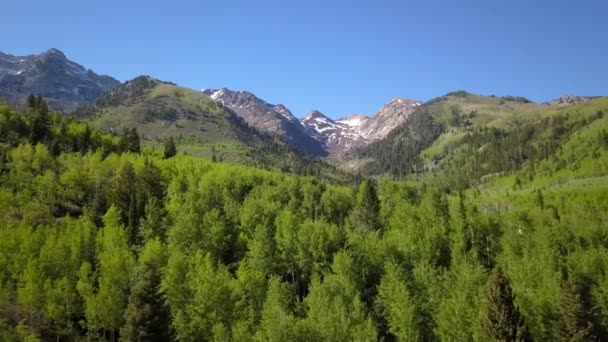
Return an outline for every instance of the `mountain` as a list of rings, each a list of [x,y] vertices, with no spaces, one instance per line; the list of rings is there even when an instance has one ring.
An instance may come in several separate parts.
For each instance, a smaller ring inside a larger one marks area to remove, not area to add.
[[[106,91],[117,86],[121,83],[112,77],[97,74],[70,60],[59,49],[51,49],[38,55],[16,56],[0,52],[0,94],[10,102],[17,102],[22,101],[30,94],[40,95],[46,98],[52,108],[62,111],[67,112],[93,100]]]
[[[216,103],[203,93],[180,87],[173,83],[165,82],[146,76],[140,76],[121,85],[100,96],[90,105],[84,106],[76,110],[73,114],[79,117],[89,119],[96,127],[110,131],[119,132],[126,128],[136,128],[145,139],[163,139],[170,136],[192,137],[202,144],[211,143],[243,143],[249,145],[258,143],[263,139],[263,135],[248,125],[233,112],[224,108]]]
[[[382,138],[409,118],[412,113],[422,104],[417,101],[401,98],[396,98],[386,104],[374,115],[370,117],[363,115],[354,115],[336,120],[331,119],[318,111],[314,111],[310,113],[302,119],[302,124],[315,134],[316,138],[321,141],[329,153],[341,158],[350,151]]]
[[[242,118],[245,122],[262,131],[278,135],[283,137],[293,146],[301,151],[311,155],[320,156],[326,156],[327,153],[320,141],[316,139],[314,133],[304,127],[296,117],[283,105],[276,105],[270,104],[247,91],[234,91],[224,88],[220,89],[206,89],[201,92],[215,101],[230,109]]]
[[[121,85],[100,96],[90,104],[80,107],[71,114],[76,117],[85,120],[94,127],[108,132],[121,133],[124,129],[136,128],[146,145],[160,148],[163,141],[169,137],[176,137],[179,151],[208,159],[218,159],[266,168],[270,168],[302,174],[311,173],[323,178],[332,177],[338,175],[346,180],[350,176],[319,160],[306,156],[279,137],[259,130],[245,122],[243,118],[230,109],[201,92],[181,87],[171,82],[165,82],[146,76],[140,76]]]
[[[383,174],[401,178],[412,176],[419,180],[432,175],[432,182],[439,182],[448,188],[464,188],[504,174],[530,168],[529,174],[537,174],[536,168],[562,168],[573,163],[580,158],[586,158],[595,152],[584,147],[586,142],[589,146],[597,145],[598,133],[602,128],[608,128],[604,113],[607,107],[607,98],[590,99],[576,105],[558,104],[538,104],[521,97],[507,97],[484,96],[458,91],[429,101],[418,107],[406,122],[389,133],[386,137],[358,149],[349,155],[350,164],[358,166],[361,173],[377,175]],[[577,148],[571,147],[571,153],[566,153],[566,147],[575,139]]]
[[[340,158],[344,152],[354,147],[360,146],[366,143],[365,137],[360,134],[357,126],[350,126],[343,122],[335,121],[320,112],[315,110],[304,117],[301,122],[306,127],[311,131],[315,138],[321,142],[326,150],[332,155]]]

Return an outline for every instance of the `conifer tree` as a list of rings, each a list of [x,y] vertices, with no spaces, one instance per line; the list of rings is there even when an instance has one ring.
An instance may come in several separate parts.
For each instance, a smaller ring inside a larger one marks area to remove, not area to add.
[[[514,297],[510,285],[500,266],[493,271],[488,280],[485,293],[485,310],[482,322],[483,329],[488,338],[493,341],[526,341],[530,340],[527,329],[514,302]]]
[[[30,94],[27,99],[27,104],[30,109],[32,109],[36,108],[36,103],[37,105],[36,98],[33,94]]]
[[[142,182],[143,189],[147,196],[148,197],[153,197],[159,200],[163,199],[165,195],[165,182],[160,169],[153,163],[147,159],[144,162],[144,166],[139,176]]]
[[[141,151],[140,144],[140,138],[137,132],[136,128],[129,129],[125,128],[121,137],[120,144],[120,151],[124,153],[125,152],[139,153]]]
[[[45,142],[49,138],[50,134],[50,126],[49,113],[48,106],[44,100],[40,98],[40,102],[36,104],[36,113],[33,118],[32,121],[30,133],[30,141],[33,145],[41,142]]]
[[[537,205],[538,205],[541,210],[544,210],[545,200],[544,202],[544,197],[541,190],[537,188],[536,192],[536,196],[535,200]]]
[[[159,292],[159,287],[161,282],[161,278],[159,272],[153,265],[145,264],[141,268],[136,281],[132,287],[125,315],[125,322],[121,330],[121,339],[128,341],[170,341],[170,314]]]
[[[143,199],[141,198],[140,181],[135,172],[131,163],[126,163],[119,172],[116,180],[114,198],[114,202],[121,215],[121,223],[126,226],[130,243],[133,244],[137,237],[137,231],[139,220],[143,211],[141,204]]]
[[[170,138],[166,140],[164,147],[164,159],[168,159],[176,155],[177,153],[176,145],[173,137],[168,137]]]
[[[562,281],[562,295],[560,303],[560,316],[557,324],[556,341],[591,341],[595,339],[593,335],[594,327],[587,309],[585,306],[575,282],[571,279]]]
[[[355,214],[356,224],[364,230],[373,231],[380,229],[379,213],[380,209],[380,202],[378,198],[375,181],[369,179],[362,182],[359,188],[357,199],[357,204],[355,210]]]

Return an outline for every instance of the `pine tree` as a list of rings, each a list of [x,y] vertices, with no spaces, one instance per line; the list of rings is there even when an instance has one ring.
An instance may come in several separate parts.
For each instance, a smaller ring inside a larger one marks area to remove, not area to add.
[[[40,98],[35,101],[42,101],[36,104],[36,113],[33,118],[30,131],[30,141],[33,145],[41,142],[45,142],[50,136],[50,123],[48,106],[44,100]]]
[[[30,109],[35,109],[37,104],[36,99],[36,97],[32,94],[30,94],[27,99],[27,104]]]
[[[141,268],[136,281],[132,287],[125,315],[125,322],[121,330],[121,339],[128,341],[167,341],[171,340],[170,327],[170,314],[168,308],[166,307],[159,291],[161,280],[159,272],[154,266],[147,264]]]
[[[176,155],[177,154],[176,145],[173,137],[169,137],[169,139],[165,142],[164,151],[164,159],[168,159]]]
[[[95,224],[99,227],[103,224],[102,219],[108,208],[108,205],[106,199],[106,195],[102,187],[101,182],[97,182],[94,193],[90,208],[91,213],[90,214],[91,218]]]
[[[148,197],[153,197],[159,200],[163,199],[165,195],[165,182],[160,169],[153,163],[146,159],[144,162],[144,166],[139,176],[142,182],[143,189]]]
[[[116,180],[114,198],[114,202],[121,215],[121,223],[127,227],[129,241],[131,244],[135,243],[137,236],[137,231],[139,219],[143,213],[141,189],[140,180],[137,176],[132,165],[130,163],[126,163],[119,172]]]
[[[121,137],[121,139],[119,144],[121,152],[125,152],[140,153],[141,150],[140,145],[140,138],[137,132],[136,128],[129,129],[125,128]]]
[[[557,341],[591,341],[596,339],[593,335],[594,327],[588,311],[585,306],[575,282],[571,279],[562,281],[562,295],[560,303],[560,316],[557,325],[557,329],[555,337]]]
[[[355,210],[356,223],[364,230],[373,231],[380,229],[379,213],[380,209],[380,202],[378,198],[375,181],[368,179],[361,183],[357,197],[357,204]]]
[[[527,329],[514,302],[514,297],[510,285],[501,268],[498,268],[493,271],[488,280],[485,293],[485,310],[482,323],[483,329],[489,339],[496,341],[526,341],[530,340]]]
[[[544,210],[544,204],[545,206],[544,197],[541,190],[537,188],[536,192],[536,196],[535,200],[537,205],[538,205],[541,210]]]

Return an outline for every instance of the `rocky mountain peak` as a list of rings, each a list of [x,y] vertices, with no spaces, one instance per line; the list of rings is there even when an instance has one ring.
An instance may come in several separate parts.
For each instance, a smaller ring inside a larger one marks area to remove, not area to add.
[[[319,111],[317,110],[313,110],[305,116],[302,120],[302,121],[319,120],[319,119],[327,121],[334,121]]]
[[[232,110],[248,124],[262,131],[278,135],[283,137],[295,147],[301,151],[309,154],[323,156],[327,154],[320,143],[302,123],[283,105],[273,105],[259,98],[249,91],[233,91],[226,88],[220,89],[206,89],[202,92],[215,101],[221,103]]]
[[[391,100],[382,107],[378,114],[380,114],[384,113],[389,110],[398,108],[415,107],[420,106],[421,102],[414,100],[401,97],[398,97]]]
[[[51,59],[61,61],[66,61],[68,60],[64,53],[56,48],[52,48],[38,55],[38,59]]]
[[[120,82],[113,78],[103,75],[99,75],[68,59],[64,53],[55,47],[37,55],[15,56],[0,52],[0,93],[10,102],[22,102],[30,94],[39,94],[47,99],[52,108],[65,112],[69,112],[84,104],[88,104],[106,91],[120,85]]]

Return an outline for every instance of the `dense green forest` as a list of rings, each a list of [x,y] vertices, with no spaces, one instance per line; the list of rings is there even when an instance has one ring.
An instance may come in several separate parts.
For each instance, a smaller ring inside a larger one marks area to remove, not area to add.
[[[458,151],[447,153],[441,167],[403,183],[376,176],[349,186],[314,177],[206,160],[183,154],[173,140],[167,140],[162,149],[146,148],[134,129],[115,135],[90,128],[87,124],[49,112],[43,99],[30,97],[28,110],[22,114],[0,105],[0,341],[74,340],[145,341],[436,341],[519,341],[538,340],[583,341],[608,339],[608,143],[601,101],[571,111],[569,115],[518,130],[475,129],[463,136]],[[542,141],[548,144],[512,153],[519,141]],[[424,158],[432,159],[426,142],[417,167],[425,168]],[[476,154],[463,165],[456,163],[468,149]],[[482,182],[486,173],[500,173]]]

